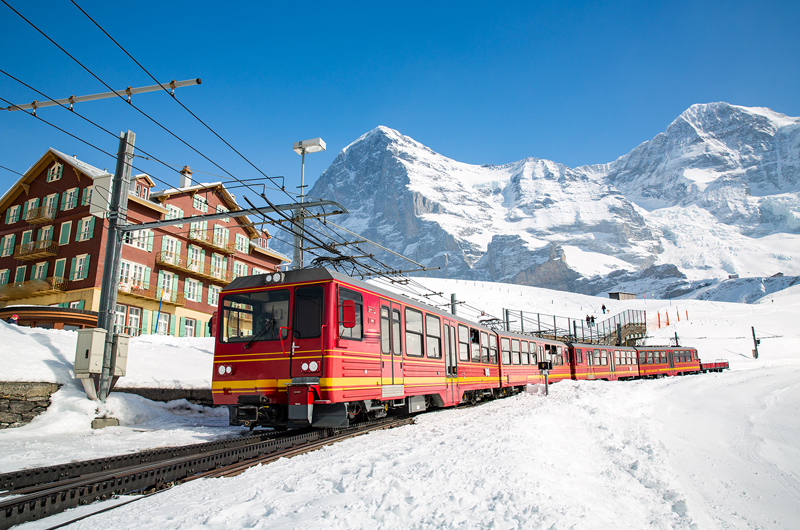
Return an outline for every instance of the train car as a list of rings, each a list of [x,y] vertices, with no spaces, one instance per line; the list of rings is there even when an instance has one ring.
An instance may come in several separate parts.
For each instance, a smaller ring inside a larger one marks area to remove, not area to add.
[[[310,425],[318,427],[343,427],[356,418],[382,417],[392,408],[415,412],[434,406],[444,407],[501,393],[497,335],[487,328],[344,275],[321,268],[239,277],[220,292],[212,387],[214,404],[229,406],[231,425],[287,427]]]
[[[504,395],[522,390],[528,384],[535,384],[543,382],[543,377],[537,366],[539,358],[537,338],[527,335],[512,332],[498,331],[497,336],[500,346],[500,386]]]
[[[668,376],[694,374],[700,372],[700,363],[696,348],[687,347],[656,346],[636,347],[639,358],[639,370],[641,378],[654,378]]]
[[[569,343],[570,363],[573,380],[594,380],[598,379],[611,381],[620,380],[627,380],[639,378],[638,356],[635,348],[624,346],[614,346],[580,343]]]

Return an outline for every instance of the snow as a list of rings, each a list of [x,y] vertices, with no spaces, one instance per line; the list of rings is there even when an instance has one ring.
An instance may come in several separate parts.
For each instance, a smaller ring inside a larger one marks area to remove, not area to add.
[[[547,397],[534,385],[525,393],[472,408],[445,410],[418,416],[414,425],[365,435],[311,453],[254,468],[234,478],[198,480],[74,524],[68,528],[138,528],[142,526],[170,528],[375,528],[780,529],[796,528],[800,515],[800,335],[795,324],[800,318],[800,285],[768,296],[755,305],[693,300],[614,300],[512,285],[418,278],[408,289],[419,283],[470,303],[458,309],[465,315],[479,307],[498,313],[504,308],[580,317],[604,304],[614,313],[629,309],[647,309],[649,322],[669,311],[673,325],[659,329],[651,323],[649,343],[663,344],[677,332],[683,344],[697,347],[704,362],[727,357],[732,369],[726,373],[630,382],[562,382],[552,386]],[[185,402],[155,403],[133,395],[111,393],[106,410],[121,421],[122,427],[92,431],[88,425],[98,412],[98,403],[87,401],[69,371],[75,333],[19,328],[0,323],[0,345],[0,362],[3,376],[21,371],[45,375],[64,384],[48,410],[27,426],[0,431],[0,471],[227,437],[242,430],[227,426],[227,411],[191,405]],[[132,341],[129,359],[133,382],[191,387],[210,377],[210,340],[149,337]],[[762,339],[759,360],[752,359],[751,325]]]

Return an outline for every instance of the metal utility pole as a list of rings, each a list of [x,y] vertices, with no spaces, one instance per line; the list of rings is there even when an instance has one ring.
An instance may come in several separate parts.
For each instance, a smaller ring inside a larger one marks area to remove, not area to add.
[[[457,303],[456,299],[456,295],[455,293],[451,293],[451,312],[453,315],[457,315],[456,308]]]
[[[117,297],[117,290],[116,285],[119,274],[122,240],[122,233],[117,227],[127,224],[127,213],[128,191],[131,172],[131,163],[133,156],[135,137],[133,132],[129,131],[121,135],[108,215],[108,235],[106,244],[97,327],[107,330],[102,370],[99,383],[98,397],[101,402],[105,402],[109,392],[111,372],[111,364],[114,330],[114,319]]]

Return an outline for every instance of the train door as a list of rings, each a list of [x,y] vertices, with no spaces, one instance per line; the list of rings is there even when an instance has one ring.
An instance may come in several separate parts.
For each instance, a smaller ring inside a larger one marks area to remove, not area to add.
[[[460,401],[458,387],[458,374],[456,330],[455,324],[449,321],[445,321],[444,334],[444,352],[446,372],[446,400],[451,403],[456,403]]]
[[[393,345],[392,349],[393,353],[392,357],[393,383],[395,385],[404,385],[404,379],[403,347],[401,338],[403,335],[402,307],[396,303],[391,303],[392,317],[392,329]]]
[[[320,377],[322,372],[323,352],[323,286],[319,284],[297,287],[294,292],[295,301],[291,329],[291,334],[287,346],[291,358],[290,371],[290,377]],[[358,334],[360,339],[361,319],[361,301],[356,303],[356,328],[347,329],[347,338],[352,334]],[[337,331],[324,329],[326,333]]]
[[[402,353],[401,328],[402,330],[401,310],[399,305],[382,299],[380,303],[381,333],[381,381],[383,388],[383,397],[401,397],[405,394],[403,390]]]
[[[675,367],[674,354],[674,350],[668,350],[667,352],[668,358],[668,362],[670,370],[673,370]]]

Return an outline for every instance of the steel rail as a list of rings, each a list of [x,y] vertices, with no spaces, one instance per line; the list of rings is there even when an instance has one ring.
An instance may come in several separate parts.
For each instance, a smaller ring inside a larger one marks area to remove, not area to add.
[[[375,430],[393,427],[413,422],[412,418],[401,418],[366,423],[347,428],[310,430],[297,434],[293,433],[283,437],[267,437],[263,440],[214,450],[205,449],[194,454],[187,454],[157,462],[150,462],[134,459],[138,463],[119,470],[109,470],[50,483],[47,488],[36,487],[32,493],[11,497],[6,500],[0,500],[0,530],[5,530],[15,525],[44,518],[67,509],[124,494],[153,490],[160,490],[196,477],[212,476],[212,472],[223,473],[227,467],[230,472],[237,474],[246,468],[279,458],[311,451],[340,440]]]

